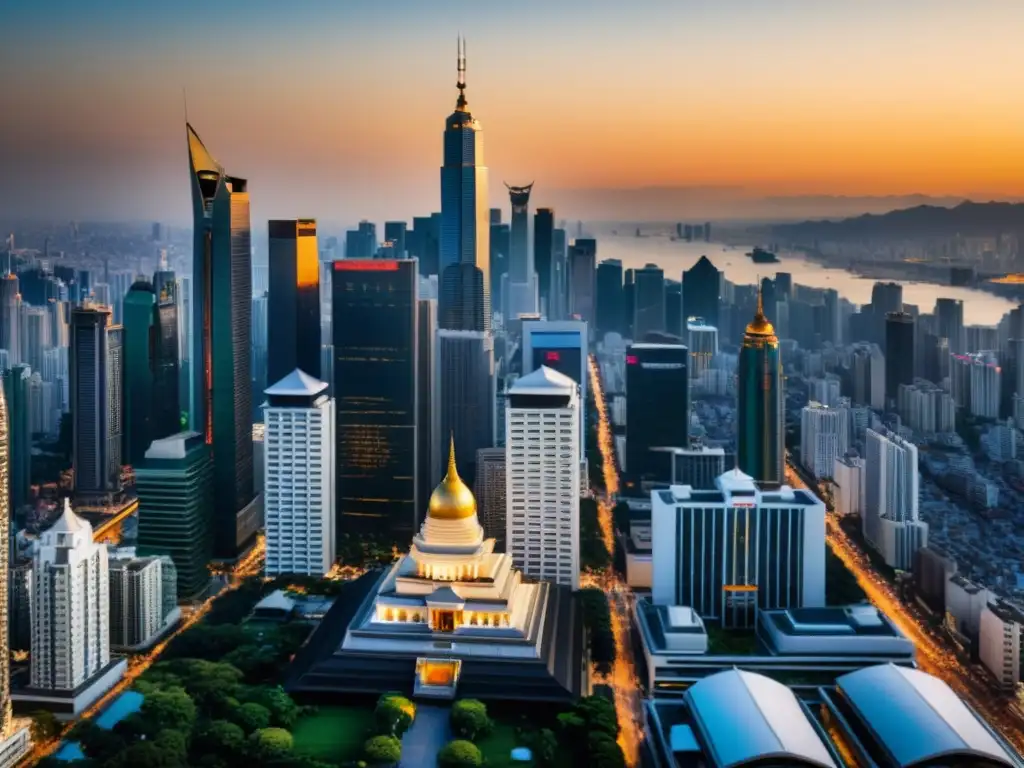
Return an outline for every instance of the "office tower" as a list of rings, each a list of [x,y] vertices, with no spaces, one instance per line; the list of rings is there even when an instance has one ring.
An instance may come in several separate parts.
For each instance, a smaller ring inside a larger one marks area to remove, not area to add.
[[[953,397],[936,385],[918,378],[913,385],[900,385],[898,395],[897,410],[905,425],[917,433],[927,435],[953,431],[955,427],[955,414],[956,406]]]
[[[345,238],[345,259],[370,259],[374,258],[378,248],[375,224],[364,220],[359,223],[357,229],[347,231]]]
[[[624,310],[623,283],[623,269],[621,261],[616,259],[606,259],[599,263],[596,270],[596,282],[595,335],[599,338],[608,332],[624,333],[623,314]]]
[[[407,222],[403,221],[391,221],[385,223],[385,242],[391,243],[396,258],[403,259],[408,258],[406,239],[407,233]]]
[[[808,400],[830,407],[838,406],[841,393],[841,381],[839,377],[833,374],[827,374],[823,377],[815,377],[808,380]]]
[[[835,511],[841,516],[854,514],[861,515],[863,510],[864,498],[865,460],[855,455],[848,454],[836,459],[833,469],[832,484]]]
[[[192,364],[193,341],[194,337],[192,325],[194,317],[193,312],[192,280],[188,277],[182,277],[177,280],[176,300],[178,315],[179,350],[179,400],[182,417],[187,424],[182,428],[196,429],[194,402],[197,393],[193,385]]]
[[[506,414],[506,521],[507,551],[512,555],[514,564],[527,576],[577,589],[579,585],[579,558],[580,434],[579,423],[581,403],[578,386],[572,379],[547,367],[542,367],[516,380],[509,390]]]
[[[788,299],[793,293],[792,273],[781,272],[777,272],[775,276],[775,285],[778,299]]]
[[[689,606],[707,622],[730,628],[755,626],[758,610],[825,606],[825,506],[811,491],[784,486],[768,492],[737,468],[720,475],[715,490],[696,490],[688,486],[676,486],[652,494],[652,600],[656,605]]]
[[[42,307],[26,307],[22,308],[20,321],[22,336],[22,355],[24,362],[35,371],[41,370],[43,352],[51,346],[49,331],[49,320],[46,309]]]
[[[886,379],[885,394],[887,408],[894,407],[898,394],[899,384],[912,384],[914,379],[914,319],[910,314],[902,312],[893,312],[886,315],[885,336]]]
[[[111,324],[111,311],[105,307],[78,307],[72,311],[70,361],[70,407],[73,424],[73,461],[75,494],[79,499],[106,502],[122,490],[121,479],[123,414],[123,327]]]
[[[252,401],[253,423],[262,423],[262,401],[261,394],[266,387],[268,366],[269,300],[267,293],[253,296],[251,303],[251,332],[252,344],[251,373],[252,391],[258,394]],[[258,493],[258,486],[253,487]]]
[[[7,603],[8,607],[9,651],[31,651],[31,623],[33,575],[31,558],[10,562],[8,586],[9,592]],[[14,553],[8,553],[8,557],[13,557]]]
[[[123,333],[124,353],[128,362],[123,371],[124,412],[122,458],[125,463],[134,465],[142,460],[152,440],[174,434],[179,430],[178,385],[178,335],[177,306],[173,299],[165,294],[158,300],[153,284],[138,280],[129,290],[123,303],[124,324]]]
[[[21,306],[21,301],[18,276],[11,272],[0,278],[0,348],[8,351],[8,365],[14,365],[21,361],[20,345],[22,336],[20,328]]]
[[[5,499],[12,513],[16,513],[21,507],[29,502],[31,471],[32,442],[29,399],[29,383],[31,374],[28,366],[18,364],[0,372],[2,377],[8,416],[7,432],[8,468],[8,487]]]
[[[153,285],[158,300],[166,296],[172,299],[176,299],[178,288],[176,275],[174,271],[164,267],[155,271],[153,277]]]
[[[686,332],[687,330],[686,340],[690,355],[690,379],[699,379],[703,371],[710,370],[712,360],[718,353],[718,329],[696,318],[687,320]]]
[[[321,329],[319,270],[316,222],[310,219],[270,220],[269,225],[269,250],[270,284],[267,303],[267,382],[277,382],[297,368],[315,378],[320,377]]]
[[[886,360],[877,344],[861,343],[854,348],[853,357],[853,401],[855,405],[868,406],[877,410],[882,410],[885,405]]]
[[[254,495],[251,432],[253,413],[251,383],[251,304],[252,298],[251,237],[247,181],[226,174],[203,144],[191,125],[186,125],[191,169],[194,231],[192,302],[194,415],[191,421],[213,449],[215,506],[214,553],[218,559],[235,559],[254,538],[259,522]]]
[[[721,274],[706,256],[701,256],[694,266],[684,271],[682,276],[683,288],[683,313],[686,318],[702,318],[708,325],[719,327],[719,315]]]
[[[42,533],[33,560],[33,593],[32,646],[30,670],[31,688],[42,691],[67,693],[74,692],[78,712],[79,689],[89,687],[102,680],[110,662],[108,557],[106,546],[93,541],[92,526],[72,512],[69,500],[65,499],[63,513],[51,527]],[[94,698],[105,691],[96,689],[90,698]]]
[[[838,292],[834,289],[827,289],[822,293],[823,299],[823,310],[824,324],[819,330],[823,342],[830,342],[835,345],[841,344],[843,338],[842,325],[840,317],[839,298]],[[777,285],[773,284],[777,303],[779,300]]]
[[[665,332],[678,338],[685,340],[686,330],[683,325],[681,284],[671,280],[665,280],[664,287],[665,325]]]
[[[487,169],[484,164],[482,127],[469,111],[465,93],[466,56],[464,42],[460,42],[458,57],[458,97],[455,110],[446,120],[443,159],[441,170],[441,202],[439,326],[445,329],[485,332],[490,329],[491,317],[489,223]]]
[[[334,389],[337,447],[336,534],[374,533],[402,538],[413,533],[417,510],[417,429],[418,273],[414,260],[376,260],[343,260],[334,262],[332,294],[334,365]]]
[[[503,294],[508,291],[502,287],[507,284],[508,265],[511,246],[510,226],[506,224],[490,224],[489,260],[492,309],[497,312],[503,313],[507,310],[503,302],[504,298]]]
[[[683,447],[660,447],[651,449],[649,458],[655,468],[651,475],[651,482],[659,484],[688,485],[697,490],[713,490],[718,477],[725,472],[725,453],[723,448],[699,445],[691,448]]]
[[[871,303],[873,311],[876,315],[883,318],[890,313],[903,311],[903,299],[902,284],[877,282],[873,285]]]
[[[502,447],[481,448],[477,451],[475,479],[473,485],[478,507],[478,514],[485,538],[495,538],[495,551],[506,552],[507,503],[506,498],[506,448]]]
[[[657,458],[650,454],[651,449],[659,447],[688,447],[690,419],[689,386],[689,350],[682,344],[640,343],[628,346],[626,354],[626,462],[625,471],[629,477],[639,481],[657,471]]]
[[[965,348],[966,338],[964,326],[963,304],[961,300],[949,298],[937,298],[934,309],[937,336],[948,340],[950,353],[961,354],[971,350]]]
[[[554,210],[550,208],[538,208],[534,214],[533,259],[537,277],[538,299],[538,311],[550,319],[558,319],[551,316],[551,296],[554,274]]]
[[[438,412],[435,442],[440,455],[445,456],[452,436],[466,456],[475,460],[478,449],[493,447],[496,431],[494,422],[495,380],[494,339],[490,334],[471,331],[453,331],[440,329],[437,336],[434,407]],[[468,477],[475,477],[475,464],[464,460],[463,464]]]
[[[48,334],[50,347],[66,348],[69,344],[69,324],[68,326],[70,307],[69,302],[55,299],[50,299],[45,307],[48,320]]]
[[[581,401],[587,403],[588,383],[588,360],[589,340],[587,324],[581,321],[556,321],[536,320],[522,323],[521,347],[522,371],[527,373],[546,366],[572,379],[580,388]],[[586,420],[581,413],[581,427]]]
[[[759,291],[755,318],[746,328],[738,363],[737,467],[760,484],[777,485],[782,483],[785,456],[784,437],[784,401],[782,370],[778,340],[773,327],[764,314],[761,294]]]
[[[334,401],[325,392],[327,385],[300,370],[296,369],[266,390],[264,457],[266,485],[264,496],[266,551],[265,575],[269,577],[292,573],[322,577],[332,568],[335,558],[335,426]],[[409,261],[410,271],[415,278],[414,262]]]
[[[109,607],[109,643],[112,648],[129,649],[145,647],[156,639],[164,627],[162,565],[160,557],[137,557],[132,554],[116,552],[108,557]]]
[[[596,284],[596,239],[577,239],[569,249],[567,278],[569,291],[568,314],[572,317],[593,325],[595,318]]]
[[[836,460],[845,455],[849,447],[849,415],[846,408],[834,408],[815,402],[811,402],[801,410],[801,462],[807,471],[819,479],[831,479]]]
[[[435,214],[424,217],[414,217],[412,229],[407,233],[406,244],[409,258],[417,258],[419,262],[419,274],[425,276],[439,274],[440,214]]]
[[[529,233],[529,199],[533,184],[521,187],[505,184],[510,196],[511,210],[510,245],[508,264],[507,301],[503,301],[503,309],[506,320],[537,313],[537,287]]]
[[[11,718],[10,687],[10,651],[8,618],[10,610],[8,599],[10,556],[13,548],[10,544],[12,535],[11,521],[13,508],[10,502],[10,487],[11,447],[8,409],[3,387],[0,387],[0,612],[0,679],[0,740],[10,734]]]
[[[418,313],[417,338],[417,475],[418,497],[421,501],[429,498],[437,479],[441,476],[441,454],[439,450],[438,426],[439,412],[434,403],[437,356],[437,299],[421,298],[417,301]],[[421,525],[422,502],[416,509],[417,518],[416,525]]]
[[[172,559],[177,572],[178,597],[183,600],[193,599],[203,594],[210,584],[210,575],[207,565],[213,555],[214,493],[214,470],[212,462],[212,450],[200,432],[182,432],[175,435],[153,441],[141,463],[135,466],[136,486],[139,498],[138,521],[138,551],[140,555],[167,555]]]
[[[568,284],[569,276],[567,234],[564,228],[555,228],[553,232],[552,265],[552,280],[547,312],[548,319],[564,319],[568,313],[568,299],[569,291]]]
[[[865,435],[865,490],[863,516],[863,534],[868,543],[881,554],[890,567],[908,571],[912,566],[916,552],[927,545],[928,525],[919,519],[919,479],[917,446],[890,432],[867,429]]]
[[[984,418],[998,418],[1002,371],[994,352],[988,351],[969,355],[951,355],[950,390],[958,406],[967,410],[972,416]]]

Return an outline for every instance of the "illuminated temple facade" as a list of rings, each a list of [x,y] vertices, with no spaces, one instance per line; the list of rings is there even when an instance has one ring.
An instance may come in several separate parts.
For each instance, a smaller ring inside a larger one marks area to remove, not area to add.
[[[376,579],[368,575],[360,606],[353,612],[351,605],[333,607],[307,646],[329,650],[318,659],[296,658],[299,673],[290,681],[289,689],[306,693],[371,692],[405,689],[420,697],[449,698],[459,696],[548,701],[567,701],[585,692],[588,685],[580,617],[569,588],[525,579],[513,566],[511,555],[495,551],[495,539],[485,538],[472,492],[459,477],[452,444],[446,476],[432,493],[424,522],[412,542],[410,551]],[[334,632],[341,642],[333,647],[318,634],[328,638]],[[343,637],[338,623],[348,619]]]

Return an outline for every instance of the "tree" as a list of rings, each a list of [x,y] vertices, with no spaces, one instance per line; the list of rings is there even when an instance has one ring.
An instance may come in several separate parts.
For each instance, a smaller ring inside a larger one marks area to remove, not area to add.
[[[363,755],[368,764],[375,766],[388,766],[397,764],[401,758],[401,742],[397,737],[389,735],[377,735],[364,742]]]
[[[529,745],[535,759],[540,766],[553,768],[557,759],[558,747],[558,741],[553,731],[547,728],[543,728],[532,735],[529,740]]]
[[[614,740],[618,737],[619,727],[615,710],[614,702],[602,696],[591,696],[580,699],[572,710],[585,721],[588,731],[598,731],[604,733]]]
[[[165,729],[159,732],[154,742],[163,754],[169,765],[183,766],[188,765],[188,748],[186,735],[178,731]]]
[[[38,710],[33,712],[29,715],[32,721],[31,730],[31,736],[34,743],[39,744],[43,743],[57,737],[61,731],[61,726],[54,715],[50,712],[45,710]]]
[[[478,747],[470,741],[462,740],[453,740],[443,747],[438,754],[438,762],[439,768],[477,768],[483,765],[483,757]]]
[[[375,711],[375,717],[377,728],[380,733],[401,737],[411,724],[415,715],[415,705],[407,698],[398,693],[390,692],[382,695],[378,701]]]
[[[600,674],[609,674],[617,656],[613,630],[611,624],[611,616],[608,604],[608,599],[604,592],[595,587],[580,590],[576,593],[583,615],[583,621],[588,633],[591,657]]]
[[[237,724],[224,720],[214,720],[197,730],[192,740],[191,748],[193,756],[197,758],[207,754],[239,755],[243,752],[246,742],[245,732]]]
[[[621,748],[613,738],[602,732],[592,732],[588,738],[587,743],[587,765],[591,768],[625,768],[625,759]]]
[[[289,756],[293,748],[293,739],[289,732],[280,728],[267,728],[256,731],[248,738],[257,759],[265,761],[278,760]]]
[[[598,504],[593,498],[585,497],[580,499],[579,525],[580,529],[580,555],[581,565],[592,570],[601,570],[611,566],[611,555],[605,544],[599,523],[598,514]]]
[[[271,687],[255,686],[245,690],[242,694],[244,701],[258,704],[266,708],[271,714],[271,725],[288,729],[292,729],[299,717],[299,707],[289,695],[279,686]]]
[[[190,733],[197,717],[196,705],[183,688],[173,688],[166,690],[159,690],[147,695],[140,710],[140,714],[144,720],[158,725],[160,729],[168,728],[186,733]]]
[[[233,711],[231,719],[235,723],[242,728],[246,734],[270,727],[271,723],[271,714],[269,710],[257,703],[249,702],[239,706]]]
[[[105,762],[121,752],[126,746],[124,740],[118,735],[109,730],[99,727],[93,720],[82,720],[74,726],[69,735],[69,740],[77,741],[86,756],[100,762]]]
[[[479,737],[485,735],[490,731],[492,724],[488,716],[486,706],[483,702],[475,699],[462,699],[455,702],[452,708],[450,719],[452,729],[455,734],[463,738],[474,741]]]

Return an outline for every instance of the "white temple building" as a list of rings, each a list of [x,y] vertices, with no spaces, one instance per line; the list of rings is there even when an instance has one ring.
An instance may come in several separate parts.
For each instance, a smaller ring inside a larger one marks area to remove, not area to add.
[[[495,539],[484,537],[473,494],[458,475],[452,443],[446,476],[430,496],[428,513],[410,551],[375,581],[370,574],[364,599],[350,620],[341,643],[323,659],[295,659],[301,671],[287,687],[294,691],[322,692],[326,690],[372,692],[406,688],[418,696],[451,698],[458,695],[546,700],[571,700],[587,687],[580,620],[570,590],[550,583],[527,581],[513,566],[511,554],[495,552]],[[316,635],[332,631],[332,614],[342,615],[345,605],[331,610],[307,645],[314,648],[321,644]]]

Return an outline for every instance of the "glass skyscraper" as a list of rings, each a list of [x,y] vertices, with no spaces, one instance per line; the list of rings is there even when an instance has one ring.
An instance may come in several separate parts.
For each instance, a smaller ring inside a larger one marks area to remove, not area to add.
[[[490,331],[491,309],[489,266],[490,257],[489,238],[490,234],[487,171],[484,161],[482,127],[469,111],[465,93],[465,44],[460,42],[458,61],[458,97],[455,110],[447,119],[444,135],[443,164],[441,168],[441,212],[439,322],[440,327],[453,330]]]
[[[683,310],[684,320],[691,317],[702,318],[707,325],[719,327],[720,287],[720,273],[706,256],[701,256],[694,266],[683,272]]]
[[[273,384],[284,378],[297,368],[315,378],[320,379],[321,331],[319,291],[319,269],[316,222],[310,219],[270,220],[269,225],[269,266],[270,278],[267,313],[267,382]]]
[[[537,208],[534,217],[534,266],[537,274],[539,311],[550,319],[558,319],[551,316],[552,311],[550,301],[553,280],[554,238],[554,210],[550,208]]]
[[[191,177],[194,223],[193,280],[192,284],[194,409],[191,421],[212,447],[214,464],[214,554],[219,559],[235,559],[254,537],[260,521],[251,513],[254,499],[253,476],[251,371],[251,315],[252,285],[250,207],[246,180],[228,175],[210,154],[191,125],[186,125]]]
[[[784,437],[784,401],[782,371],[779,344],[773,325],[765,318],[761,294],[759,290],[755,318],[747,325],[739,358],[738,383],[738,406],[737,463],[739,470],[748,475],[758,484],[770,486],[782,484],[785,458]]]
[[[664,462],[650,453],[652,448],[685,448],[689,446],[690,403],[689,354],[687,347],[681,344],[639,343],[627,347],[626,364],[626,472],[628,477],[638,483],[645,478],[666,481],[667,477],[652,477]]]

